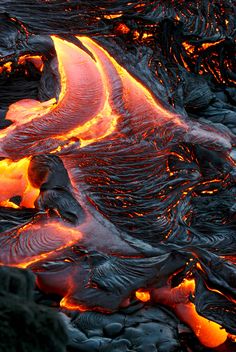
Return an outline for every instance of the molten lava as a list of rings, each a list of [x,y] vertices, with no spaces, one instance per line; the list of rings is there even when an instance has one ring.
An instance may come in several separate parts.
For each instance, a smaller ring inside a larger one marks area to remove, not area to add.
[[[95,309],[106,312],[116,310],[135,291],[136,298],[144,302],[152,301],[171,306],[178,316],[191,327],[202,343],[209,347],[218,346],[226,340],[228,334],[218,324],[198,315],[194,305],[188,297],[195,294],[195,281],[186,279],[176,288],[164,287],[150,290],[137,288],[152,286],[162,269],[167,277],[174,273],[177,267],[164,264],[169,257],[169,247],[177,240],[172,253],[179,252],[177,269],[183,266],[182,249],[175,250],[181,241],[188,243],[182,231],[183,224],[191,223],[191,207],[181,213],[193,191],[207,196],[216,194],[219,190],[215,185],[222,181],[216,178],[201,182],[198,162],[194,163],[192,156],[185,158],[182,143],[199,145],[227,152],[231,147],[231,136],[210,126],[191,121],[165,108],[151,92],[125,69],[104,49],[92,39],[82,36],[76,37],[88,51],[58,37],[52,36],[57,56],[60,91],[59,97],[43,102],[32,99],[23,99],[9,106],[6,117],[12,124],[0,132],[0,156],[7,158],[0,161],[0,171],[2,176],[0,194],[0,206],[20,209],[35,207],[38,213],[25,226],[2,233],[0,237],[1,252],[0,257],[1,264],[32,268],[37,274],[37,282],[40,288],[48,293],[58,293],[63,297],[60,304],[63,308],[80,310]],[[38,171],[39,184],[37,188],[28,174],[31,159],[48,153],[56,159],[46,157]],[[135,222],[128,222],[133,218],[156,239],[155,245],[129,235],[137,229]],[[25,55],[19,58],[19,65],[29,60],[43,73],[44,65],[41,57]],[[51,175],[54,164],[58,159],[58,154],[62,159],[56,182]],[[153,224],[167,233],[160,240],[150,232]],[[188,164],[190,171],[185,173],[179,170],[182,162]],[[22,196],[19,207],[10,200],[16,196]],[[114,218],[103,212],[101,204],[107,202],[107,212],[114,214]],[[129,32],[129,28],[119,25],[116,29],[124,34]],[[193,48],[185,43],[185,48],[189,54],[194,54]],[[148,177],[142,179],[137,176],[147,169]],[[11,71],[11,64],[4,64],[2,71]],[[180,153],[172,150],[179,143]],[[68,183],[60,182],[64,177],[68,177]],[[206,189],[211,182],[216,188]],[[68,219],[75,219],[74,224],[68,224]],[[125,227],[118,226],[123,220]],[[174,158],[176,165],[170,165]],[[167,263],[175,263],[175,258]],[[148,34],[144,33],[144,38],[148,38]],[[49,159],[53,162],[47,165]]]
[[[188,125],[182,117],[165,109],[147,89],[115,61],[108,53],[92,40],[86,37],[77,37],[92,54],[91,56],[75,45],[54,36],[53,39],[57,55],[61,89],[58,101],[54,99],[44,102],[28,99],[21,100],[11,105],[7,113],[6,118],[14,123],[0,132],[0,139],[1,143],[0,156],[19,160],[24,157],[47,152],[56,152],[63,147],[74,143],[74,138],[80,140],[81,147],[93,143],[110,135],[114,132],[121,132],[117,122],[128,124],[133,134],[140,133],[148,129],[154,129],[166,124],[176,135],[180,130],[182,134],[189,133],[188,139],[192,134],[193,140],[197,137],[198,141],[207,138],[219,148],[219,144],[223,148],[229,149],[231,144],[228,138],[212,128],[200,130],[198,124]],[[30,57],[31,60],[42,60],[39,58]],[[24,62],[28,57],[24,57],[20,60]],[[66,117],[67,124],[63,123]]]
[[[54,43],[57,53],[58,65],[61,83],[61,90],[57,104],[54,99],[41,103],[32,99],[26,99],[11,105],[6,117],[14,123],[0,133],[0,137],[2,140],[2,151],[0,155],[10,157],[19,158],[19,155],[33,154],[37,151],[36,143],[45,140],[45,146],[43,151],[52,150],[59,146],[64,141],[68,142],[70,138],[74,137],[92,141],[112,132],[116,123],[117,116],[113,115],[108,102],[108,90],[105,79],[94,60],[86,53],[74,45],[53,36]],[[18,152],[16,156],[11,147],[11,141],[14,140]],[[62,123],[66,115],[67,123]]]
[[[85,37],[78,37],[94,56],[96,61],[85,52],[73,44],[56,37],[52,37],[56,49],[60,79],[61,91],[57,102],[53,99],[42,103],[32,99],[24,99],[11,105],[5,117],[14,123],[0,133],[1,147],[1,156],[15,158],[37,153],[37,143],[43,143],[43,152],[56,150],[74,138],[80,139],[82,146],[92,143],[112,134],[116,129],[118,119],[126,117],[132,112],[133,117],[130,124],[134,130],[138,128],[138,120],[143,116],[148,116],[145,128],[152,128],[161,124],[171,122],[186,130],[187,126],[179,116],[163,108],[143,85],[136,80],[123,68],[103,49],[92,40]],[[28,58],[25,56],[20,59],[21,64]],[[41,60],[31,56],[31,60]],[[67,123],[62,123],[66,116]],[[14,139],[14,148],[11,147]]]
[[[34,188],[30,183],[28,179],[28,170],[30,159],[28,158],[24,158],[16,162],[14,162],[8,159],[1,160],[0,163],[1,183],[0,190],[0,206],[6,206],[15,207],[14,203],[10,202],[9,199],[15,196],[21,196],[21,201],[20,205],[24,207],[32,208],[34,207],[34,203],[37,198],[39,194],[39,189]]]
[[[30,223],[22,227],[12,239],[11,243],[5,243],[3,239],[1,239],[1,243],[5,246],[4,252],[1,253],[0,258],[0,263],[9,265],[10,266],[16,266],[22,268],[26,268],[33,264],[48,258],[53,254],[55,254],[72,245],[79,242],[82,238],[82,233],[76,229],[59,222],[46,221],[41,223]],[[18,245],[20,240],[20,248]]]
[[[137,290],[135,294],[136,298],[142,301],[142,302],[146,302],[150,301],[150,293],[147,291],[143,291],[140,289],[138,290]]]
[[[152,292],[152,299],[156,302],[164,304],[172,308],[176,314],[180,319],[182,321],[189,325],[195,333],[195,334],[203,345],[213,348],[218,346],[225,342],[228,335],[225,329],[224,329],[218,324],[207,319],[203,317],[198,314],[193,303],[189,299],[190,295],[194,296],[195,292],[195,281],[193,280],[184,279],[182,283],[176,287],[172,289],[168,287],[165,288],[155,289]]]

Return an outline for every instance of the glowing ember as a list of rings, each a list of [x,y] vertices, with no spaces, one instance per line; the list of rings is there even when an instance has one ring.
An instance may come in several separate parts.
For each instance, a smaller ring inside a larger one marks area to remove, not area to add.
[[[9,72],[7,73],[11,72],[12,62],[8,62],[6,63],[2,66],[0,68],[0,73],[5,72]]]
[[[195,290],[195,281],[191,279],[191,280],[184,279],[184,281],[178,286],[172,289],[168,288],[163,288],[154,290],[153,299],[159,302],[167,305],[173,308],[175,312],[180,319],[191,327],[202,344],[208,347],[214,348],[220,345],[226,341],[228,335],[225,329],[223,329],[220,325],[205,318],[199,315],[196,311],[194,304],[189,301],[190,294],[194,296]]]
[[[34,207],[34,203],[37,198],[39,194],[39,189],[34,188],[30,183],[28,179],[28,170],[30,159],[24,158],[17,162],[10,161],[9,159],[1,160],[0,163],[1,183],[0,192],[0,200],[1,206],[6,206],[17,207],[10,202],[9,203],[9,199],[15,196],[21,196],[22,198],[20,205],[29,208]]]
[[[20,56],[18,60],[18,64],[21,65],[25,64],[27,61],[32,63],[40,72],[42,72],[44,67],[44,64],[42,60],[42,57],[38,55],[22,55],[24,56]]]
[[[67,297],[64,297],[60,302],[60,307],[63,308],[67,309],[68,310],[79,311],[83,312],[88,310],[87,308],[82,305],[77,304],[73,304],[69,302],[68,301]]]
[[[150,293],[147,291],[142,291],[141,289],[135,292],[136,298],[142,301],[142,302],[146,302],[150,301]]]
[[[119,23],[115,28],[116,32],[120,34],[127,34],[131,31],[130,30],[125,24]]]

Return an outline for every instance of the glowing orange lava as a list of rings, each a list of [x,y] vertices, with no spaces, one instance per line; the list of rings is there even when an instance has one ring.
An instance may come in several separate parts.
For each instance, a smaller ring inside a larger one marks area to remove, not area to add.
[[[103,71],[99,60],[96,61],[98,62],[94,63],[101,77],[104,94],[104,99],[102,103],[102,107],[99,113],[84,124],[78,127],[63,135],[63,137],[57,137],[57,138],[65,140],[75,137],[80,139],[81,143],[81,147],[92,143],[96,141],[104,138],[109,135],[115,130],[119,116],[113,112],[111,107],[109,103],[109,89],[106,76]],[[67,85],[65,81],[67,79],[63,70],[63,63],[60,61],[61,53],[64,49],[64,44],[62,40],[56,37],[53,37],[54,44],[57,52],[59,64],[59,70],[61,77],[64,77],[62,85],[63,85],[62,91],[65,91]],[[74,46],[73,44],[66,44]],[[60,96],[64,93],[61,93],[60,95]]]
[[[183,42],[182,44],[187,52],[192,54],[195,52],[193,51],[202,50],[206,50],[208,48],[216,45],[223,41],[223,39],[215,42],[209,43],[204,43],[202,44],[198,47],[196,47],[188,42]]]
[[[12,62],[10,61],[6,63],[0,67],[0,73],[5,72],[9,72],[7,73],[11,72],[12,68]]]
[[[151,119],[151,123],[153,127],[156,126],[161,125],[161,123],[166,123],[172,121],[177,125],[175,126],[180,126],[184,129],[188,129],[186,125],[179,115],[173,113],[164,108],[153,96],[149,90],[141,83],[136,79],[125,69],[120,65],[117,62],[110,54],[91,39],[87,37],[78,37],[82,42],[93,54],[100,63],[102,70],[106,73],[106,64],[108,61],[112,64],[115,69],[114,73],[118,74],[118,76],[121,80],[123,84],[123,94],[122,99],[125,106],[127,110],[132,111],[133,115],[131,121],[134,120],[135,122],[136,115],[140,117],[142,112],[142,108],[145,109],[142,118],[147,117],[147,119]]]
[[[225,342],[228,335],[225,329],[223,329],[220,325],[201,316],[197,313],[195,307],[193,303],[189,301],[190,294],[194,296],[195,288],[195,280],[191,279],[185,279],[181,284],[174,288],[166,287],[154,290],[152,297],[154,301],[164,304],[173,308],[176,314],[181,320],[191,327],[195,334],[203,345],[213,348],[218,346]]]
[[[30,62],[41,72],[43,71],[44,63],[43,65],[42,57],[38,55],[33,55],[27,54],[19,57],[18,61],[18,65],[22,65],[26,63],[27,61]],[[14,62],[10,61],[5,63],[0,67],[0,73],[5,72],[9,73],[13,71],[12,70],[13,63]]]
[[[109,53],[88,37],[78,36],[83,45],[91,52],[92,56],[73,44],[52,35],[57,57],[61,88],[58,100],[52,99],[46,102],[41,102],[31,99],[25,99],[11,105],[5,117],[14,123],[0,132],[1,151],[0,155],[9,158],[0,161],[1,184],[0,189],[0,206],[18,208],[10,199],[15,196],[22,196],[20,207],[33,207],[40,191],[32,186],[28,179],[28,169],[31,155],[37,154],[37,145],[41,144],[42,140],[46,140],[44,152],[56,153],[61,151],[63,147],[74,143],[74,139],[79,139],[80,148],[115,134],[119,137],[119,123],[122,118],[129,118],[132,113],[129,123],[135,135],[141,128],[141,122],[145,124],[146,129],[159,127],[170,122],[183,131],[188,131],[188,126],[180,116],[164,108],[144,85],[136,79],[115,60]],[[221,326],[198,315],[194,305],[189,299],[190,294],[194,295],[195,289],[195,281],[186,279],[179,286],[174,288],[166,287],[149,291],[142,289],[137,290],[135,294],[138,299],[144,302],[155,301],[172,307],[181,320],[190,326],[203,344],[209,347],[217,347],[227,339],[227,333]],[[16,232],[14,239],[23,238],[20,250],[22,255],[12,263],[1,263],[26,268],[35,263],[46,259],[82,239],[84,232],[60,223],[51,222],[39,224],[31,223],[23,227]],[[68,294],[60,301],[60,306],[67,309],[83,311],[87,309],[83,306],[71,302]],[[24,64],[28,59],[42,72],[43,62],[41,57],[25,55],[19,59],[19,64]],[[131,29],[120,23],[117,28],[122,34],[128,34]],[[1,67],[0,71],[10,72],[13,64],[9,62]],[[182,43],[189,54],[193,54],[195,49],[189,43]],[[201,194],[214,194],[218,189],[202,190]],[[114,103],[118,95],[114,87],[119,86],[120,99],[118,104]],[[176,153],[171,153],[180,160],[184,160],[182,156]],[[21,140],[19,136],[23,135],[26,128],[27,136]],[[30,154],[27,149],[28,141],[32,150]],[[143,39],[149,38],[149,34],[144,32]],[[18,155],[20,149],[25,158]],[[143,217],[141,211],[134,214]],[[14,161],[10,160],[11,151],[13,156]],[[125,114],[119,110],[120,105]],[[186,192],[193,190],[190,186]],[[93,227],[91,233],[96,232]],[[172,171],[169,176],[174,176]]]
[[[223,329],[220,325],[201,316],[197,312],[193,303],[186,304],[180,304],[176,306],[175,311],[177,315],[180,319],[191,327],[195,334],[203,345],[212,348],[216,347],[224,343],[227,339],[228,335],[225,329]]]
[[[90,310],[89,309],[82,305],[74,303],[74,304],[69,300],[67,296],[63,298],[60,302],[60,307],[63,308],[67,309],[68,310],[78,311],[82,312]]]
[[[104,15],[104,18],[109,19],[113,19],[118,18],[122,16],[122,13],[119,14],[118,12],[118,14]]]
[[[142,302],[146,302],[150,301],[150,293],[147,291],[143,291],[140,289],[136,291],[135,294],[136,298],[142,301]]]
[[[67,310],[78,311],[83,312],[91,310],[90,308],[76,302],[73,302],[69,296],[65,296],[60,302],[60,307],[65,309]],[[108,314],[113,312],[107,309],[104,309],[100,307],[94,307],[93,309],[102,313]]]
[[[119,23],[115,28],[116,32],[120,34],[128,34],[130,32],[130,28],[126,25],[122,23]]]
[[[25,207],[32,208],[34,207],[34,203],[37,198],[39,194],[39,189],[34,188],[30,183],[28,179],[28,170],[30,159],[28,158],[24,158],[17,162],[14,162],[8,159],[1,160],[0,163],[1,183],[0,188],[0,202],[1,206],[10,207],[18,207],[8,200],[15,196],[21,196],[22,198],[20,205]]]
[[[24,99],[10,105],[6,118],[14,123],[0,132],[0,156],[17,158],[27,156],[27,148],[29,148],[28,154],[32,155],[37,148],[38,143],[44,141],[45,148],[44,152],[56,152],[73,143],[75,138],[80,140],[80,147],[93,143],[118,131],[118,121],[121,117],[126,119],[132,113],[131,125],[133,130],[141,127],[139,122],[145,117],[147,127],[156,127],[171,122],[185,132],[188,128],[183,119],[178,115],[165,109],[152,95],[150,91],[116,62],[114,58],[94,41],[86,37],[77,37],[83,44],[95,57],[96,61],[84,51],[75,45],[52,35],[57,57],[61,88],[58,101],[54,99],[44,102],[40,102],[33,99]],[[26,55],[19,59],[20,64],[30,59],[41,71],[43,63],[41,57],[35,56],[30,57]],[[113,96],[118,94],[117,86],[120,80],[120,102],[115,105]],[[121,112],[117,106],[124,106]],[[67,119],[66,125],[64,121],[65,115]]]
[[[4,200],[6,201],[1,201],[0,204],[1,207],[7,207],[16,209],[20,208],[18,205],[13,202],[12,202],[9,200]]]
[[[60,222],[46,222],[39,224],[35,223],[30,223],[22,227],[18,230],[14,236],[16,239],[21,237],[21,255],[18,254],[18,258],[15,258],[15,262],[7,262],[0,261],[0,265],[6,265],[22,268],[26,268],[33,264],[46,259],[50,258],[51,255],[54,255],[58,252],[66,248],[71,246],[75,243],[82,239],[83,235],[78,229],[69,226]],[[11,251],[11,248],[6,248],[4,252]]]
[[[29,55],[24,55],[19,57],[18,62],[19,65],[25,64],[27,61],[33,63],[34,66],[41,72],[43,71],[44,65],[42,59],[42,57],[38,55],[31,55],[27,54]]]

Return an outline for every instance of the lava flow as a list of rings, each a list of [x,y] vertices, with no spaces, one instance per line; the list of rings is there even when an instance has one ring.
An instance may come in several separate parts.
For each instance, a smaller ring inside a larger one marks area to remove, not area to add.
[[[143,85],[136,80],[124,69],[103,49],[90,39],[85,37],[78,37],[94,56],[96,62],[90,55],[74,45],[57,37],[52,37],[57,54],[58,66],[60,81],[60,93],[57,102],[54,98],[45,102],[41,102],[31,99],[25,99],[10,105],[6,118],[14,123],[0,133],[0,155],[7,158],[18,159],[31,155],[43,153],[60,151],[63,146],[74,144],[75,140],[80,140],[81,146],[92,143],[105,137],[120,129],[117,125],[118,119],[124,119],[126,124],[129,118],[128,127],[134,134],[144,132],[140,130],[152,129],[165,125],[177,135],[180,130],[183,134],[188,133],[185,139],[189,140],[192,136],[192,142],[205,143],[210,143],[218,148],[229,149],[231,145],[230,138],[213,128],[202,127],[197,123],[187,125],[182,117],[163,108]],[[66,124],[63,122],[66,117]]]
[[[25,98],[10,105],[5,118],[13,123],[0,132],[0,156],[4,158],[0,163],[0,170],[3,177],[0,190],[0,207],[4,209],[12,208],[9,221],[12,226],[1,232],[0,239],[1,250],[0,257],[1,264],[31,269],[36,273],[38,286],[46,293],[61,294],[61,308],[84,310],[98,310],[102,312],[112,312],[129,303],[134,291],[138,300],[169,305],[181,320],[189,325],[203,344],[209,347],[218,346],[226,340],[228,331],[233,335],[236,331],[228,314],[235,295],[231,278],[235,277],[235,268],[216,256],[222,234],[214,233],[210,242],[207,236],[201,238],[197,225],[191,228],[194,217],[201,220],[201,212],[194,203],[197,197],[212,196],[226,190],[233,180],[229,155],[234,138],[227,130],[190,120],[166,108],[159,99],[125,69],[103,48],[93,39],[83,36],[77,36],[78,46],[57,36],[52,36],[56,54],[49,66],[57,80],[60,94],[46,101]],[[216,162],[214,171],[217,175],[207,176],[205,163],[199,155],[202,148],[213,155],[220,150],[227,160],[228,176],[218,175],[220,167]],[[186,281],[174,288],[166,286],[170,277],[191,262],[193,256],[210,270],[202,270],[199,263],[191,281]],[[208,294],[207,299],[215,304],[215,315],[201,304],[199,292],[194,287],[203,282],[203,292]],[[44,66],[41,57],[29,58],[43,76]],[[221,282],[227,287],[227,294],[218,290]],[[22,198],[17,206],[12,200],[16,195]],[[216,291],[208,289],[207,281],[217,287]],[[18,63],[23,65],[29,56],[22,56]],[[22,226],[14,226],[18,218],[22,220]],[[195,301],[199,308],[202,317],[195,311]],[[215,231],[219,221],[213,218]],[[8,71],[10,66],[5,64],[2,71]],[[26,214],[26,208],[33,211]],[[217,271],[220,264],[223,270]],[[190,294],[194,296],[190,303]],[[191,47],[184,47],[191,52]]]
[[[213,348],[218,346],[225,342],[228,335],[226,331],[218,324],[207,319],[203,317],[198,314],[194,305],[189,299],[190,295],[194,296],[195,290],[195,283],[194,279],[185,279],[181,284],[174,288],[166,287],[158,289],[154,289],[152,293],[152,297],[153,301],[161,303],[171,307],[179,318],[184,322],[190,326],[203,345]]]

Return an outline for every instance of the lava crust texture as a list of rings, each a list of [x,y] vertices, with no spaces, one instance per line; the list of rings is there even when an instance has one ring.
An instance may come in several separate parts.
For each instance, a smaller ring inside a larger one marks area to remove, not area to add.
[[[236,300],[235,181],[236,169],[235,158],[236,128],[234,56],[229,54],[234,50],[235,23],[232,19],[234,6],[228,0],[224,6],[218,1],[190,1],[188,9],[179,1],[111,1],[109,7],[106,1],[8,1],[1,2],[0,83],[0,170],[2,176],[0,186],[0,261],[2,265],[31,269],[36,275],[37,288],[46,294],[58,295],[62,310],[91,311],[81,314],[73,324],[83,330],[82,324],[97,324],[113,342],[112,351],[127,351],[133,346],[134,350],[163,351],[178,350],[177,325],[178,319],[189,326],[203,345],[212,348],[221,345],[227,338],[236,339]],[[128,309],[135,299],[148,303],[148,307],[141,309],[137,316],[126,318],[121,309]],[[81,335],[79,339],[86,351],[95,343],[95,350],[108,348],[105,342],[90,342]],[[151,336],[148,341],[137,342],[142,331]],[[142,324],[147,320],[140,331],[132,326],[132,319]],[[165,319],[170,321],[162,337],[160,329]],[[110,319],[105,314],[115,317],[111,327],[105,321]],[[157,304],[168,307],[175,315],[161,308]],[[156,328],[160,332],[156,341],[153,332]],[[125,340],[115,341],[120,333]],[[27,5],[30,9],[29,13],[21,10]],[[126,331],[123,323],[121,319],[126,319]]]

